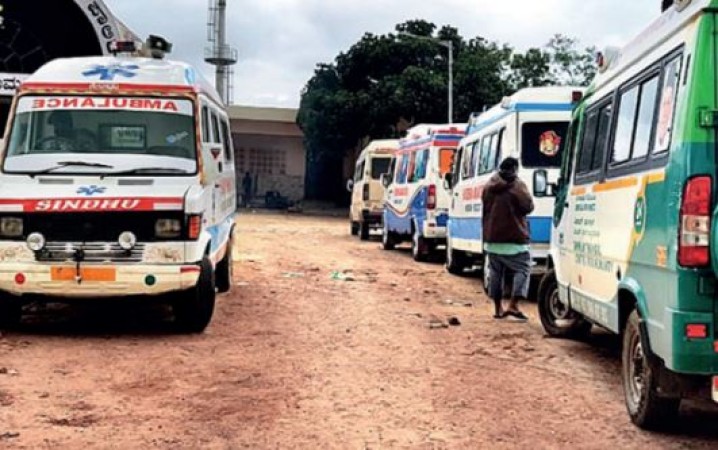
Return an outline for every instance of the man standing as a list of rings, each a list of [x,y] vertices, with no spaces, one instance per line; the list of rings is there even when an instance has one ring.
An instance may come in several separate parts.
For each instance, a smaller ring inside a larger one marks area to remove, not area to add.
[[[489,261],[489,295],[495,304],[495,318],[499,319],[509,316],[525,321],[529,319],[518,309],[519,301],[527,299],[530,280],[530,267],[531,259],[529,251],[530,236],[526,216],[534,210],[533,200],[526,185],[516,177],[519,163],[516,158],[508,157],[500,165],[499,172],[492,177],[485,187],[482,195],[483,213],[482,217],[484,252]],[[510,276],[512,277],[510,298],[508,307],[504,310],[502,303],[504,281]]]
[[[252,182],[252,177],[249,171],[247,171],[244,176],[242,181],[243,195],[243,204],[245,208],[249,207],[251,198],[252,188],[253,180]]]

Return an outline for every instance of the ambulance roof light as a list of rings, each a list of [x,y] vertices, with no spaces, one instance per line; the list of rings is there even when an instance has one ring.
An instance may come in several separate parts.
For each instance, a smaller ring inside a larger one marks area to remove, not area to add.
[[[137,46],[136,42],[132,41],[121,41],[117,40],[110,43],[109,49],[112,54],[116,55],[120,53],[124,53],[131,54],[137,52]]]
[[[145,45],[151,56],[156,59],[163,59],[165,55],[172,52],[173,44],[162,37],[154,35],[150,35],[147,40]]]

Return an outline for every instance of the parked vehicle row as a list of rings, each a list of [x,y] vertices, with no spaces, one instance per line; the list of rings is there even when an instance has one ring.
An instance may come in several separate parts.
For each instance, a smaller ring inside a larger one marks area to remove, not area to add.
[[[666,10],[660,18],[622,50],[610,49],[599,55],[599,74],[585,94],[573,87],[522,90],[485,113],[473,116],[450,164],[437,152],[428,151],[432,176],[426,181],[419,157],[410,144],[396,152],[391,174],[385,176],[384,247],[389,248],[411,235],[415,259],[446,242],[448,272],[459,274],[472,265],[485,266],[481,237],[481,187],[503,157],[514,156],[521,162],[520,177],[532,188],[538,208],[530,219],[532,252],[536,272],[544,272],[538,291],[539,316],[548,335],[570,338],[586,336],[594,325],[622,336],[622,377],[628,414],[637,427],[657,430],[675,417],[684,398],[718,399],[718,241],[718,134],[718,0],[680,0]],[[422,159],[425,143],[415,144]],[[419,137],[410,134],[407,143]],[[449,195],[451,202],[439,204]]]

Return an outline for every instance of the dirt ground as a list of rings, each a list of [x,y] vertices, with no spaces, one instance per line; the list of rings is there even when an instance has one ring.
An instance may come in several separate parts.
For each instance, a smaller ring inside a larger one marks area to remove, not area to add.
[[[716,448],[718,444],[718,414],[711,410],[687,408],[673,430],[660,434],[643,433],[632,426],[625,413],[619,375],[618,341],[599,331],[586,343],[545,339],[534,305],[524,306],[532,320],[527,324],[494,321],[477,277],[456,277],[445,273],[440,263],[415,264],[406,250],[383,252],[377,242],[362,243],[348,235],[348,220],[249,213],[239,218],[235,291],[220,297],[214,320],[204,335],[189,336],[173,334],[166,308],[146,305],[96,304],[60,308],[34,308],[19,329],[0,336],[0,448],[165,448],[169,449],[302,448],[412,448],[423,449],[446,448]],[[431,320],[445,321],[455,315],[462,325],[448,328],[430,328]]]

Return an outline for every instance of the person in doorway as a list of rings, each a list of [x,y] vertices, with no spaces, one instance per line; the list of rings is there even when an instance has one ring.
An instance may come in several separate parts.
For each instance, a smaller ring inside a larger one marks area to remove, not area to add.
[[[529,231],[527,217],[534,209],[533,199],[526,186],[517,176],[519,163],[516,158],[508,157],[500,165],[499,171],[493,175],[485,187],[482,195],[483,207],[482,223],[483,227],[484,250],[489,260],[489,274],[490,278],[489,295],[495,305],[495,318],[513,317],[523,321],[529,320],[519,309],[519,303],[527,298],[529,289],[530,275]],[[505,284],[509,275],[512,279],[508,306],[504,309],[502,299]]]
[[[245,208],[249,207],[251,198],[253,182],[252,177],[249,171],[247,171],[244,176],[242,181],[243,197],[243,204]]]

